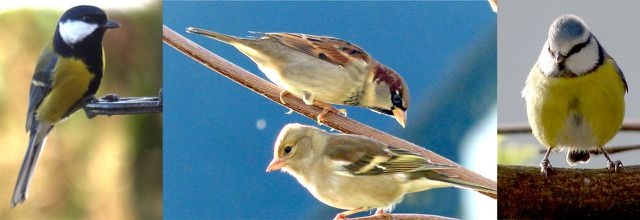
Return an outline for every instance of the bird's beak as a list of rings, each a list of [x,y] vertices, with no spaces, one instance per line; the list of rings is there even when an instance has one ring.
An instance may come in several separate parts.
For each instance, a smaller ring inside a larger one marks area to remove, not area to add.
[[[108,20],[102,27],[106,29],[113,29],[118,28],[121,26],[118,23],[111,20]]]
[[[559,64],[564,62],[565,58],[565,56],[564,56],[558,52],[554,53],[554,60],[556,64]]]
[[[278,158],[274,158],[270,163],[267,168],[266,171],[268,173],[277,170],[281,169],[282,167],[286,165],[286,160]]]
[[[403,128],[405,127],[406,123],[406,113],[402,109],[396,108],[392,110],[394,117]]]

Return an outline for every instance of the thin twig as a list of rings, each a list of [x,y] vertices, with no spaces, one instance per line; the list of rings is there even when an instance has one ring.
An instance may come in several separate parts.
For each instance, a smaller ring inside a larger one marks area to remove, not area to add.
[[[173,47],[184,54],[237,83],[240,84],[274,102],[284,106],[314,120],[323,108],[315,105],[307,105],[299,98],[293,95],[289,94],[283,97],[286,104],[281,103],[279,95],[283,90],[279,87],[231,63],[203,48],[163,25],[163,41],[168,45]],[[457,177],[463,180],[494,189],[496,189],[497,183],[478,174],[464,168],[448,159],[407,141],[388,134],[363,124],[330,111],[325,117],[323,122],[330,127],[345,133],[362,135],[374,138],[387,144],[393,146],[419,153],[428,158],[435,163],[452,165],[453,169],[442,170],[443,173]],[[489,193],[482,193],[488,196],[495,199],[498,195]]]
[[[522,134],[531,133],[532,131],[529,125],[527,124],[506,124],[498,126],[498,130],[497,133],[500,134]],[[640,131],[640,123],[636,122],[628,122],[626,123],[625,123],[621,126],[620,131]]]
[[[382,215],[378,214],[369,216],[355,218],[351,218],[349,219],[356,220],[452,220],[455,218],[451,218],[440,216],[435,215],[417,214],[387,214],[389,213]]]
[[[111,94],[99,99],[91,101],[83,108],[88,118],[92,118],[98,115],[105,115],[109,116],[114,115],[129,115],[134,114],[157,113],[162,113],[163,106],[162,99],[162,91],[160,91],[158,97],[132,97],[120,98],[116,95]]]

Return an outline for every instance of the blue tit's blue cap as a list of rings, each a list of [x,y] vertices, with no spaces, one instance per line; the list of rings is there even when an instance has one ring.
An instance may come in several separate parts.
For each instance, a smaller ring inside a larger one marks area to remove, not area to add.
[[[559,17],[554,21],[550,27],[549,32],[549,38],[559,42],[564,42],[571,41],[575,39],[579,38],[585,34],[585,32],[588,32],[587,28],[584,22],[578,16],[570,14],[566,14]]]

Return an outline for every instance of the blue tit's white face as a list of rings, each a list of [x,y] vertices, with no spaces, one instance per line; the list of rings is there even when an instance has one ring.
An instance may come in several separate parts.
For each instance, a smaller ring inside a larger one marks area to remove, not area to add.
[[[89,19],[77,20],[70,19],[59,22],[59,31],[62,38],[66,44],[71,46],[81,41],[98,29],[100,25],[94,21]]]
[[[580,76],[594,69],[598,63],[601,55],[598,42],[581,19],[574,15],[563,15],[555,20],[550,26],[549,31],[548,38],[541,52],[538,62],[539,66],[545,75],[550,76]]]

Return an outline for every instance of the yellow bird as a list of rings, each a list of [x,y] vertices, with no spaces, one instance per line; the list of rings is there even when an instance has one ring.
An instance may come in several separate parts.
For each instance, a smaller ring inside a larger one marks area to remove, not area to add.
[[[542,174],[546,176],[552,169],[548,157],[552,149],[558,148],[567,150],[567,162],[573,166],[578,162],[585,163],[589,161],[590,157],[589,151],[596,149],[602,151],[608,163],[608,168],[616,171],[623,166],[620,161],[613,162],[609,157],[603,146],[613,138],[620,128],[624,117],[625,105],[624,96],[628,89],[625,77],[613,58],[609,56],[595,36],[590,31],[582,19],[574,15],[562,15],[553,22],[549,29],[548,38],[544,45],[537,62],[529,74],[525,87],[522,93],[526,101],[528,118],[534,135],[548,149],[540,165]]]

